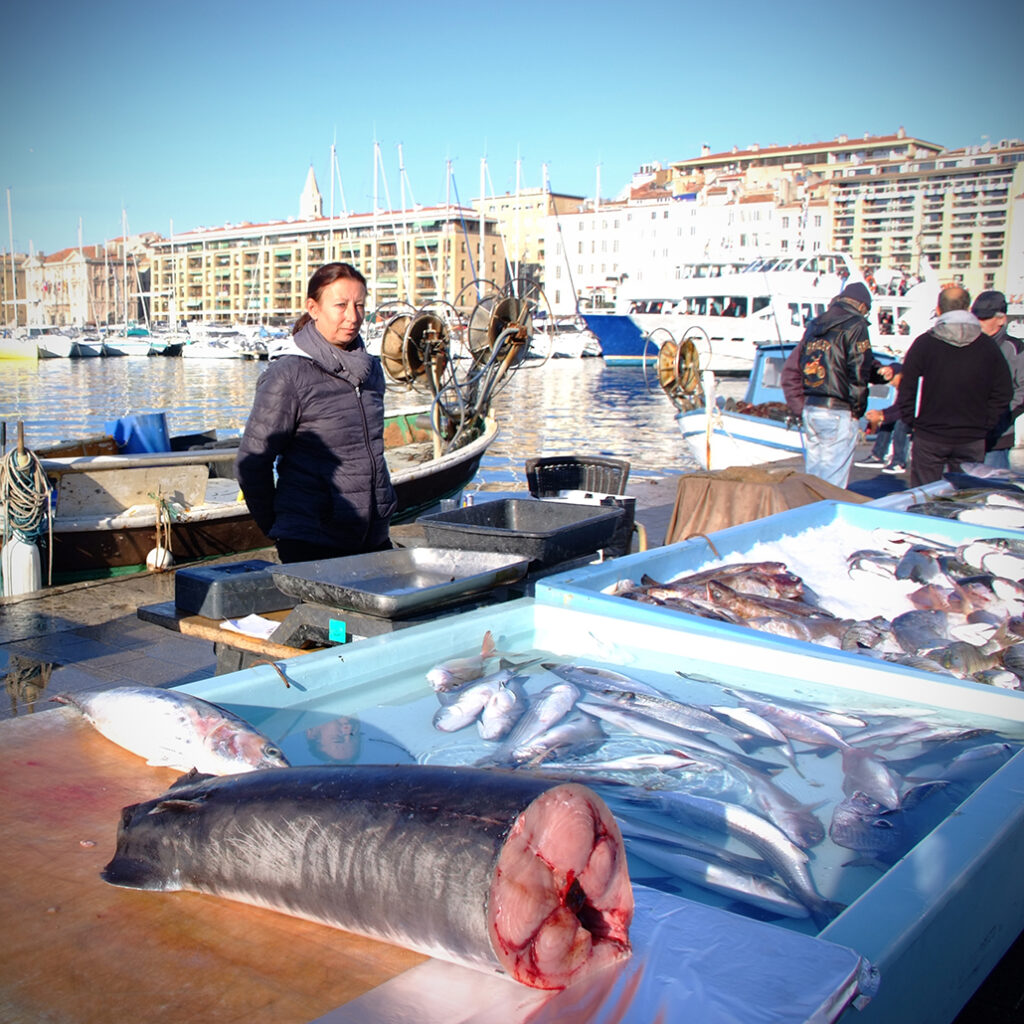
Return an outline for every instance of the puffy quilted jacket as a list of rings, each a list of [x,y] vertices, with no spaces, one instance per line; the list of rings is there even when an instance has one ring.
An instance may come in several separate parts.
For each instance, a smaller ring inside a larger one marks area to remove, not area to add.
[[[271,354],[271,362],[257,382],[254,402],[236,457],[236,472],[245,499],[257,524],[269,537],[300,540],[357,553],[378,548],[387,541],[389,523],[397,505],[384,456],[383,429],[385,381],[380,361],[368,354],[361,343],[353,350],[342,350],[326,342],[311,323]]]

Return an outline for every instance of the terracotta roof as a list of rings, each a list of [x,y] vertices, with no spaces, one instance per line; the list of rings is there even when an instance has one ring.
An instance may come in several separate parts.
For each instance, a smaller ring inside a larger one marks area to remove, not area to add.
[[[680,161],[672,161],[676,165],[689,165],[726,160],[730,158],[738,159],[754,158],[785,153],[797,155],[829,149],[855,149],[867,146],[877,147],[896,143],[903,144],[919,144],[939,150],[943,147],[907,135],[891,134],[887,135],[860,137],[849,137],[842,142],[837,139],[813,143],[790,145],[773,145],[742,148],[716,153],[700,155]]]

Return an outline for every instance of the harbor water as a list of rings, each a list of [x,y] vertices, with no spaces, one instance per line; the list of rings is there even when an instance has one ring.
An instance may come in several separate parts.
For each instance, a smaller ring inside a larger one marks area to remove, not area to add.
[[[665,475],[697,468],[683,444],[674,419],[674,408],[657,383],[656,374],[637,368],[605,366],[600,358],[554,360],[523,365],[500,392],[492,405],[502,430],[486,456],[473,487],[485,490],[513,490],[525,487],[524,461],[531,456],[576,453],[629,459],[632,478]],[[217,428],[222,436],[242,432],[251,404],[256,379],[267,364],[249,360],[209,360],[162,358],[108,358],[76,360],[41,360],[38,364],[0,363],[0,420],[7,424],[9,446],[13,441],[15,423],[23,420],[27,447],[103,432],[104,424],[132,412],[166,412],[171,434],[184,434]],[[395,402],[427,398],[398,391]],[[735,380],[726,384],[742,394],[744,384]]]

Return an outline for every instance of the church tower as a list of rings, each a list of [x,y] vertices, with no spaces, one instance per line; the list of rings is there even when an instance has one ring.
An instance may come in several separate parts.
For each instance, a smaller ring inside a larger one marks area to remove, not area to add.
[[[317,184],[313,167],[311,163],[300,201],[300,220],[310,220],[322,217],[322,197]]]

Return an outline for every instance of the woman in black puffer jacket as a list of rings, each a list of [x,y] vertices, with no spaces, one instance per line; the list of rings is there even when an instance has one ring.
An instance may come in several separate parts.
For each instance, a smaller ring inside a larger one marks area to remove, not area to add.
[[[241,440],[235,470],[247,505],[260,529],[275,541],[281,562],[311,561],[390,548],[389,523],[397,505],[384,456],[383,430],[385,381],[381,362],[366,351],[359,332],[365,315],[366,281],[353,266],[333,262],[318,269],[308,283],[305,312],[293,328],[292,337],[270,351],[270,365],[257,382],[254,403]]]

